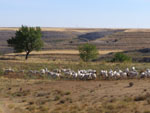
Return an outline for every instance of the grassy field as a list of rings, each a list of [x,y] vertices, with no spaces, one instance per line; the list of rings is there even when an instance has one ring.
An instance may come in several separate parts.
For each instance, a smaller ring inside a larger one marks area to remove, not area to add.
[[[65,80],[59,79],[53,80],[45,77],[41,78],[31,76],[21,73],[4,74],[2,69],[11,67],[17,72],[20,70],[26,70],[24,71],[33,70],[39,70],[47,67],[49,70],[65,68],[70,68],[76,71],[79,69],[93,69],[97,70],[99,76],[100,70],[105,69],[109,70],[110,69],[118,70],[119,69],[126,69],[124,68],[135,66],[138,71],[147,69],[150,65],[149,63],[128,63],[130,62],[122,63],[113,63],[102,61],[84,63],[80,59],[77,51],[69,50],[57,50],[53,51],[49,51],[33,52],[27,61],[24,58],[24,54],[8,54],[4,56],[1,56],[0,65],[0,113],[150,113],[149,105],[150,107],[150,79],[146,79],[112,80],[103,81],[105,80],[86,81],[70,80]],[[111,51],[101,51],[100,53],[104,55],[111,52],[117,52],[113,50]],[[132,82],[133,86],[128,85]]]

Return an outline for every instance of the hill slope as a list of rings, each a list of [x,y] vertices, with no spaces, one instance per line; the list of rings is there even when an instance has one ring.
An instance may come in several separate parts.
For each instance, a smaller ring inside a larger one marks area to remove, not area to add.
[[[103,49],[111,50],[115,49],[124,50],[132,50],[136,49],[149,48],[150,38],[150,29],[85,29],[61,28],[42,28],[42,34],[43,34],[42,38],[45,44],[43,50],[58,49],[76,49],[78,45],[82,44],[87,42],[95,44],[98,48],[102,50]],[[13,48],[8,47],[6,41],[13,36],[15,36],[15,30],[17,30],[17,28],[0,28],[0,49],[1,53],[6,53],[14,51],[11,49]]]

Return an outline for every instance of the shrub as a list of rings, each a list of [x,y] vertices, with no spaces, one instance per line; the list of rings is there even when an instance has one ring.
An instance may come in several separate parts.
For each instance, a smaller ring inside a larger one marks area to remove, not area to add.
[[[140,96],[136,96],[134,99],[134,101],[144,101],[146,98],[146,96],[144,95]]]
[[[150,111],[144,111],[144,113],[150,113]]]
[[[72,93],[68,92],[65,92],[64,95],[70,95]]]
[[[54,101],[56,101],[60,100],[60,97],[59,96],[55,96]]]
[[[112,62],[126,62],[124,61],[131,62],[132,60],[132,58],[128,56],[123,53],[120,52],[115,54],[113,60],[112,58]]]
[[[132,82],[131,82],[129,83],[129,87],[131,87],[135,84]]]
[[[81,59],[86,62],[96,59],[98,56],[99,55],[98,50],[95,45],[86,43],[86,44],[79,46],[78,50],[79,48],[79,54]]]

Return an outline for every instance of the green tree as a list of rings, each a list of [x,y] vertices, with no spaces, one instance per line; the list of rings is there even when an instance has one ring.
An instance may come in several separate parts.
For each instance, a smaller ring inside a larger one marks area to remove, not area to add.
[[[124,54],[124,53],[119,52],[115,54],[113,59],[111,60],[114,62],[119,62],[132,61],[132,58]]]
[[[11,37],[13,38],[7,40],[8,45],[14,48],[14,52],[26,52],[25,60],[26,59],[27,61],[28,57],[28,56],[33,50],[38,51],[43,47],[43,40],[42,42],[41,36],[42,36],[40,27],[35,27],[37,28],[31,27],[23,26],[17,31],[16,32],[15,37]]]
[[[85,44],[78,47],[80,48],[78,48],[80,57],[83,61],[87,62],[97,58],[99,54],[97,49],[96,46],[88,43]]]

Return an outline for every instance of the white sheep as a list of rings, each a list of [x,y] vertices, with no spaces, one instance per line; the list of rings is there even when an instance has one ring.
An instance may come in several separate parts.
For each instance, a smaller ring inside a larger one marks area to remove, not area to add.
[[[40,71],[40,75],[41,73],[42,75],[46,73],[45,69],[41,69]]]
[[[9,69],[2,69],[4,70],[4,74],[6,74],[16,72],[11,68],[7,68]]]

